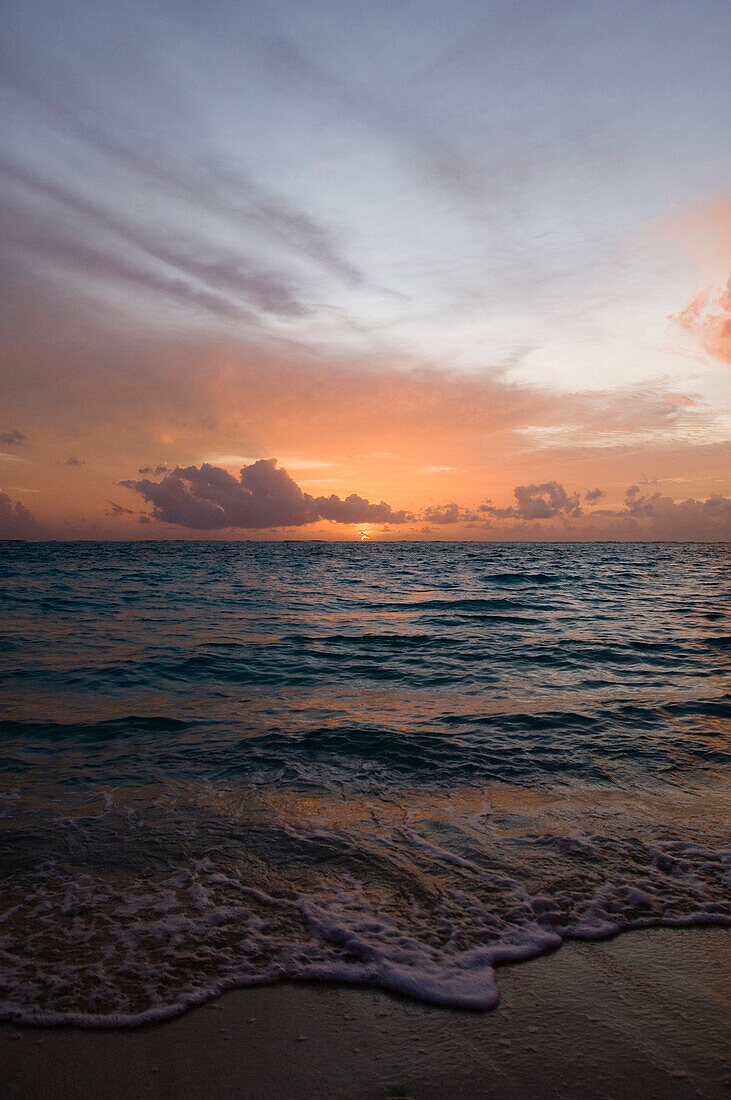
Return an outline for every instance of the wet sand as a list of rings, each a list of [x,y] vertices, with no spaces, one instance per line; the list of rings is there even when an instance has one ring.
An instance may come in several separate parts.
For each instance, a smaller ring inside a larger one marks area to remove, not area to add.
[[[126,1032],[0,1027],[0,1069],[5,1097],[61,1100],[85,1098],[219,1097],[272,1098],[376,1097],[597,1098],[657,1098],[728,1097],[731,1086],[731,935],[725,928],[636,931],[604,943],[569,943],[553,955],[499,970],[500,1006],[490,1013],[459,1012],[408,1001],[377,990],[329,985],[287,984],[232,992],[216,1002],[161,1025]]]

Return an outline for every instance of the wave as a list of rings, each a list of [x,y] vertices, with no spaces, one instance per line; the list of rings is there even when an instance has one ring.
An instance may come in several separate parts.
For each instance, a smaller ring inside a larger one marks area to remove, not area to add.
[[[718,609],[728,590],[727,547],[390,545],[200,544],[0,547],[3,718],[0,727],[0,1015],[8,1020],[114,1026],[162,1019],[235,986],[293,978],[367,982],[437,1003],[485,1009],[496,1001],[495,967],[551,949],[570,938],[593,938],[654,924],[730,923],[723,772],[729,758],[728,615]]]
[[[326,980],[370,984],[431,1003],[484,1010],[497,1004],[496,966],[553,950],[569,939],[602,939],[626,930],[661,925],[731,924],[731,906],[724,881],[731,870],[731,851],[714,850],[695,841],[652,841],[581,832],[483,837],[481,842],[410,826],[383,831],[376,846],[365,835],[325,826],[309,830],[268,826],[249,830],[234,860],[217,850],[153,874],[127,875],[41,866],[16,885],[16,900],[0,917],[0,1019],[22,1023],[82,1025],[92,1027],[133,1026],[173,1016],[228,989],[283,980]],[[85,823],[92,832],[104,814]]]
[[[706,723],[731,717],[731,696],[716,699],[697,699],[657,705],[620,704],[587,712],[565,710],[484,712],[475,707],[457,712],[436,708],[420,728],[401,728],[364,721],[318,723],[309,707],[299,723],[274,729],[225,718],[210,720],[153,715],[131,715],[100,721],[44,721],[0,720],[0,736],[4,747],[0,773],[27,776],[37,772],[40,761],[53,761],[57,776],[72,775],[74,784],[98,782],[101,777],[117,784],[133,782],[139,771],[171,781],[186,776],[254,783],[359,788],[377,781],[387,790],[403,783],[450,788],[480,781],[501,781],[525,785],[540,782],[610,782],[633,785],[640,776],[690,779],[691,770],[727,765],[731,749],[722,729]]]

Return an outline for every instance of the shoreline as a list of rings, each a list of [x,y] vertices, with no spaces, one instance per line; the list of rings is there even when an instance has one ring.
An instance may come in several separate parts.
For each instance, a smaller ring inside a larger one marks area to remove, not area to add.
[[[497,968],[500,1004],[488,1011],[448,1009],[407,999],[377,988],[322,982],[285,982],[236,990],[166,1021],[129,1029],[91,1029],[0,1024],[0,1057],[7,1096],[22,1099],[104,1097],[113,1100],[154,1097],[364,1097],[534,1097],[711,1098],[727,1096],[731,1080],[731,1036],[727,998],[731,980],[731,938],[728,927],[697,927],[632,930],[605,941],[568,941],[554,953]]]

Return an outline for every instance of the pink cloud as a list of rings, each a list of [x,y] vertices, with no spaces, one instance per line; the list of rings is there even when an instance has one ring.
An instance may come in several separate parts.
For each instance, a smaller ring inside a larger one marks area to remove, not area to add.
[[[681,312],[669,318],[681,327],[699,338],[705,351],[714,358],[731,366],[731,277],[724,292],[719,290],[714,294],[707,289],[698,293]]]

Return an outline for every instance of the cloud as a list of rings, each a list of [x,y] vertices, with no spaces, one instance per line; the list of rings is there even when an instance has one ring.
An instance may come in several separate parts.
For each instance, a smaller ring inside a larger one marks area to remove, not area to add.
[[[114,516],[131,515],[135,514],[134,510],[123,506],[110,500],[110,508],[106,514]]]
[[[632,485],[625,491],[625,509],[619,512],[606,511],[605,515],[615,517],[627,516],[638,521],[658,539],[689,541],[717,540],[722,541],[731,540],[731,499],[719,494],[713,494],[705,500],[690,498],[677,503],[671,498],[659,492],[645,493],[636,485]]]
[[[580,510],[578,493],[570,494],[557,482],[540,485],[519,486],[514,490],[518,507],[497,508],[489,503],[480,506],[480,511],[498,519],[541,520],[561,517],[565,522],[559,533],[569,537],[592,540],[682,541],[719,542],[731,541],[731,499],[720,494],[711,494],[705,501],[691,498],[678,502],[658,491],[651,492],[634,483],[625,490],[623,507],[616,509],[595,509],[588,517]],[[524,526],[503,524],[494,529],[504,537],[544,537],[552,529],[550,524],[536,524],[533,530]],[[594,489],[585,493],[586,499],[598,499],[594,494],[605,495],[604,491]]]
[[[586,501],[592,504],[601,498],[606,496],[606,492],[600,488],[596,487],[595,488],[586,490],[584,497]]]
[[[177,273],[179,278],[164,283],[158,278],[151,284],[151,274],[140,269],[139,276],[145,287],[170,293],[177,297],[184,293],[180,278],[195,280],[210,291],[220,292],[229,299],[228,306],[219,298],[199,296],[197,302],[224,316],[227,308],[236,316],[237,305],[229,297],[237,298],[268,313],[285,317],[300,317],[307,312],[283,276],[258,265],[248,256],[231,253],[193,240],[184,243],[179,234],[177,244],[171,244],[159,230],[132,222],[56,182],[52,182],[9,161],[0,159],[0,171],[20,185],[82,218],[87,238],[99,230],[132,247],[139,255],[164,265]],[[69,241],[59,241],[49,232],[29,234],[27,230],[15,238],[19,244],[34,251],[49,249],[51,260],[83,269],[90,262],[93,266],[92,274],[100,273],[102,260],[99,254],[72,247]],[[106,260],[106,269],[110,276],[127,279],[132,269],[126,264],[122,267],[108,256]],[[23,222],[23,212],[18,208],[13,215],[14,230]],[[200,254],[210,252],[209,259]]]
[[[498,508],[488,502],[480,506],[480,511],[498,518],[515,518],[529,520],[536,520],[552,518],[559,516],[569,517],[579,517],[582,512],[578,493],[569,494],[560,482],[553,481],[545,483],[516,486],[514,491],[517,507]]]
[[[85,461],[75,456],[71,456],[66,460],[64,464],[68,466],[77,467],[81,467],[85,465]]]
[[[39,229],[25,220],[21,211],[12,211],[3,225],[3,235],[7,245],[49,267],[73,271],[94,285],[119,284],[145,296],[152,294],[164,297],[178,305],[209,313],[215,317],[237,321],[254,320],[253,314],[228,297],[196,285],[187,278],[168,274],[137,260],[88,243],[73,236],[47,227]]]
[[[38,529],[33,515],[24,505],[19,502],[14,503],[6,493],[0,491],[0,539],[31,538],[38,534]]]
[[[128,113],[101,101],[95,88],[86,89],[75,79],[66,82],[63,95],[59,95],[58,77],[18,70],[8,59],[7,76],[43,121],[71,142],[80,142],[88,154],[95,155],[147,193],[192,204],[201,214],[201,221],[221,220],[234,232],[244,224],[269,239],[274,246],[284,247],[296,258],[309,259],[350,287],[368,284],[364,275],[345,255],[341,235],[275,191],[250,177],[239,163],[213,150],[207,143],[207,135],[198,128],[197,119],[188,114],[186,129],[189,138],[183,151],[167,139],[171,128],[154,144],[129,123]],[[53,184],[15,164],[6,163],[5,170],[27,188],[46,193],[71,208],[83,201],[81,194],[59,189],[55,195],[50,194]],[[273,300],[267,301],[271,272],[255,272],[265,277],[263,284],[241,287],[264,297],[264,309],[274,305],[276,311],[279,287]],[[196,141],[205,143],[199,156],[185,155]],[[100,207],[76,211],[97,221]],[[284,285],[286,313],[294,300]],[[179,121],[182,104],[177,103],[175,119]],[[215,271],[203,273],[215,278]]]
[[[708,290],[704,290],[697,294],[681,312],[668,318],[681,327],[699,338],[706,352],[714,358],[731,366],[731,278],[729,278],[724,292],[718,290],[714,295]]]
[[[148,480],[125,480],[120,484],[139,493],[153,508],[152,516],[157,520],[199,530],[211,530],[223,528],[264,529],[301,526],[321,520],[347,524],[368,522],[402,524],[412,518],[406,511],[395,511],[386,502],[372,503],[354,493],[343,500],[334,494],[328,497],[315,497],[303,492],[283,468],[277,468],[277,459],[263,459],[242,468],[238,479],[222,468],[207,464],[174,469],[159,482]]]
[[[478,514],[462,508],[455,502],[425,508],[421,517],[429,523],[443,525],[464,522],[476,522],[481,518]]]
[[[158,476],[168,472],[169,468],[166,463],[154,466],[146,466],[138,469],[138,473],[144,475],[151,475]]]
[[[16,430],[0,433],[0,445],[13,446],[28,446],[29,442],[27,437],[24,433]]]

